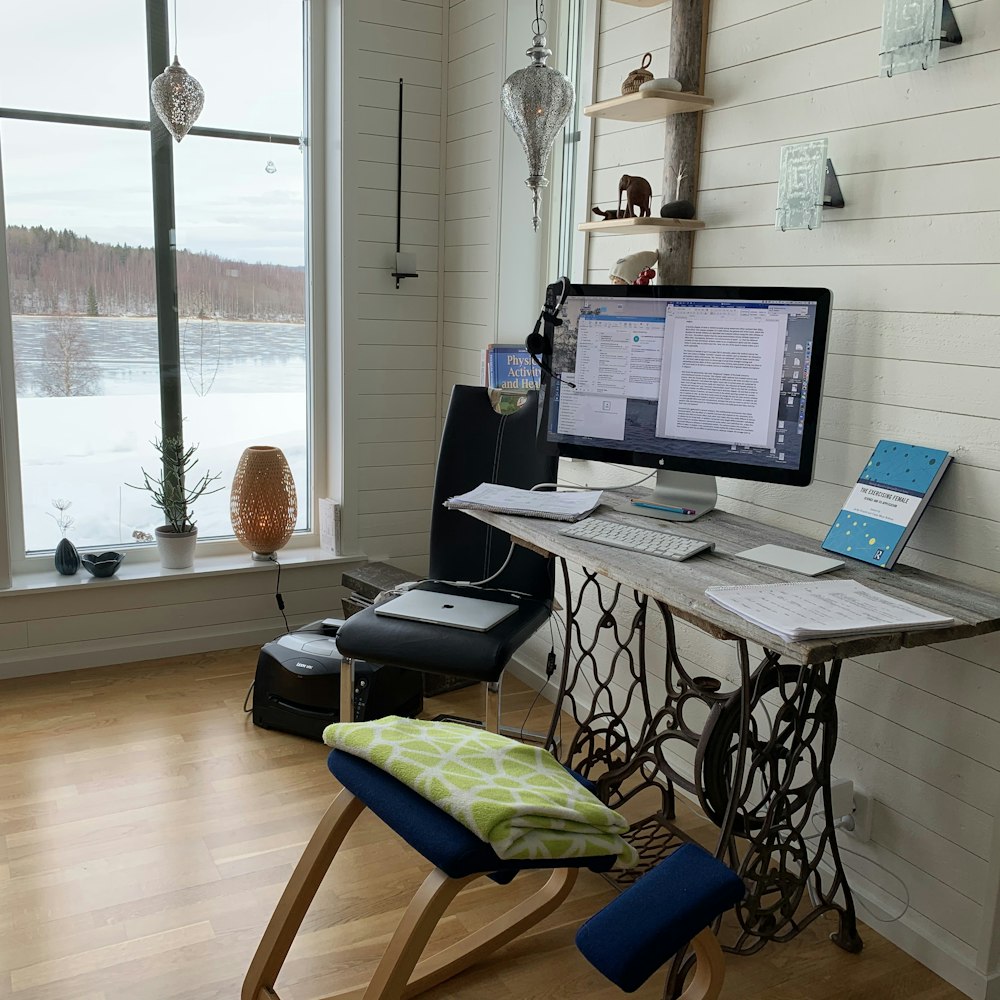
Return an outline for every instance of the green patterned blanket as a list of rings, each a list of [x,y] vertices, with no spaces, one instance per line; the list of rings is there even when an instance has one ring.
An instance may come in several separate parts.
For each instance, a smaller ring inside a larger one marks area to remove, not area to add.
[[[635,851],[620,835],[629,829],[625,818],[605,805],[577,781],[547,751],[460,724],[424,721],[391,716],[372,722],[330,724],[323,733],[323,740],[330,746],[362,758],[384,770],[426,798],[492,846],[502,859],[550,859],[618,855],[618,867],[632,867],[638,859]]]

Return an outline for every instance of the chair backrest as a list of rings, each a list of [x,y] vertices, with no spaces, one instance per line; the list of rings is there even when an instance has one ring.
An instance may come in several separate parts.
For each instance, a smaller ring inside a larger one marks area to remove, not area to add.
[[[509,551],[510,536],[466,514],[443,506],[447,499],[487,482],[528,489],[540,483],[556,481],[558,456],[541,453],[537,445],[538,392],[530,391],[523,405],[513,413],[501,416],[493,408],[486,388],[456,384],[453,390],[441,440],[436,473],[430,537],[430,578],[448,580],[482,580],[500,568]],[[550,599],[553,589],[552,561],[518,546],[507,568],[491,585]]]

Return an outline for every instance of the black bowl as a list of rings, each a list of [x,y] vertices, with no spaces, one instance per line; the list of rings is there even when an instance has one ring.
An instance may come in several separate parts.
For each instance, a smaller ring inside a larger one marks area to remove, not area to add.
[[[105,578],[111,577],[117,570],[123,561],[125,552],[107,551],[100,553],[85,553],[81,555],[81,563],[94,577]]]

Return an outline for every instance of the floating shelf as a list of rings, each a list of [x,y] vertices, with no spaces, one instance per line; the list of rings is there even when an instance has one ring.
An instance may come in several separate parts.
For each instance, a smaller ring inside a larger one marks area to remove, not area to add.
[[[679,231],[685,231],[696,230],[705,228],[705,223],[695,219],[690,220],[672,219],[657,217],[633,217],[629,218],[587,222],[578,225],[578,230],[582,232],[617,234],[632,233],[645,231],[650,232],[659,232],[668,230]]]
[[[587,117],[634,122],[644,122],[655,121],[674,114],[701,111],[714,105],[713,99],[697,94],[673,91],[637,91],[639,92],[622,96],[588,106],[583,112]]]

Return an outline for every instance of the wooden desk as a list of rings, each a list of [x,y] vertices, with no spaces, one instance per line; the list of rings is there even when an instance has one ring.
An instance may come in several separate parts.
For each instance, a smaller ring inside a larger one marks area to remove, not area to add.
[[[598,783],[599,795],[616,808],[647,791],[659,795],[654,811],[633,826],[630,837],[642,856],[639,868],[622,875],[627,884],[687,838],[674,823],[674,785],[697,795],[706,814],[720,827],[717,853],[739,872],[748,886],[747,898],[738,909],[739,933],[726,950],[749,955],[771,941],[787,941],[826,911],[840,916],[834,941],[847,951],[861,951],[852,895],[838,853],[830,795],[830,772],[837,736],[836,691],[843,658],[970,637],[1000,629],[1000,597],[902,565],[889,572],[852,561],[825,578],[854,578],[873,588],[955,618],[947,628],[788,643],[715,604],[704,593],[708,586],[800,581],[807,577],[734,557],[736,552],[770,542],[820,554],[816,541],[717,510],[690,524],[654,521],[631,513],[627,496],[608,491],[598,514],[716,542],[716,553],[678,563],[563,536],[558,522],[478,512],[476,517],[509,533],[517,543],[561,560],[567,637],[549,744],[554,748],[555,720],[567,712],[577,722],[577,734],[562,744],[560,759]],[[727,691],[715,677],[691,676],[676,642],[675,619],[681,619],[735,646],[740,684]],[[647,675],[647,617],[651,603],[661,612],[665,629],[665,699],[652,697]],[[680,773],[669,750],[680,742],[695,750],[694,777]],[[601,636],[611,637],[610,668],[601,666],[595,652]],[[760,663],[751,668],[749,643],[763,647]],[[574,585],[568,565],[583,566],[583,582]],[[814,814],[821,811],[825,822],[813,825]]]

